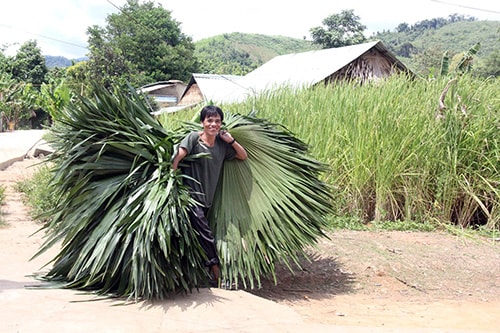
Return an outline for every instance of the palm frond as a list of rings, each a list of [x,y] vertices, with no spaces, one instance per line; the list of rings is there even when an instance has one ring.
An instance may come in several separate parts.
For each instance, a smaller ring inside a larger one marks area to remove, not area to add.
[[[173,291],[188,290],[203,283],[207,278],[203,264],[203,252],[188,221],[187,210],[192,203],[188,190],[182,184],[182,175],[171,172],[170,158],[173,152],[174,136],[163,128],[151,115],[138,96],[117,92],[113,94],[103,89],[96,88],[94,99],[81,98],[79,102],[71,105],[60,114],[52,130],[55,151],[50,160],[53,164],[53,185],[61,194],[61,199],[55,208],[46,214],[51,220],[43,229],[47,232],[47,239],[38,254],[61,241],[61,250],[53,261],[53,265],[49,272],[38,277],[44,280],[65,282],[65,287],[93,290],[100,294],[110,294],[135,298],[163,298]]]
[[[111,92],[96,87],[93,99],[83,97],[59,113],[52,130],[55,152],[50,159],[54,166],[52,187],[61,195],[58,204],[46,214],[49,222],[42,228],[48,237],[37,255],[57,244],[62,248],[51,262],[52,266],[48,272],[37,276],[67,288],[90,290],[102,295],[124,296],[135,299],[165,298],[172,292],[187,291],[204,284],[208,276],[204,263],[204,253],[190,224],[187,212],[194,203],[180,173],[171,171],[171,157],[178,142],[185,134],[200,125],[190,123],[177,131],[167,131],[149,113],[147,106],[135,93]],[[231,281],[241,282],[253,288],[263,275],[274,275],[275,263],[297,264],[306,247],[324,235],[322,231],[331,208],[329,188],[318,178],[326,166],[308,156],[307,146],[282,127],[251,115],[227,115],[227,125],[234,137],[246,148],[249,158],[245,161],[227,161],[210,215],[210,219],[217,241],[224,276]]]
[[[326,216],[331,213],[330,191],[327,185],[319,179],[319,175],[326,170],[326,166],[307,155],[307,146],[287,130],[279,125],[252,116],[228,115],[226,119],[227,127],[231,133],[247,150],[248,159],[244,161],[229,161],[225,163],[223,173],[210,215],[218,244],[224,274],[230,281],[242,282],[244,286],[254,287],[254,279],[260,284],[260,277],[264,275],[273,275],[276,262],[283,262],[291,268],[291,262],[298,264],[299,255],[305,255],[304,248],[308,245],[313,245],[319,237],[325,237],[323,230],[327,223]]]

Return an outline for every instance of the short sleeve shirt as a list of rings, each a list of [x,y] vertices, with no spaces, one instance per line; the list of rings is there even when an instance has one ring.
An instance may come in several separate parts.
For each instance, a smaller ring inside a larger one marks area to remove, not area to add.
[[[196,180],[186,179],[184,181],[190,188],[192,197],[208,208],[211,206],[223,165],[224,161],[232,159],[236,156],[236,152],[232,146],[224,141],[217,135],[213,146],[208,146],[202,140],[198,132],[190,132],[181,142],[179,146],[185,149],[189,155],[208,153],[208,157],[199,157],[192,161],[182,161],[187,165],[182,167],[182,173]]]

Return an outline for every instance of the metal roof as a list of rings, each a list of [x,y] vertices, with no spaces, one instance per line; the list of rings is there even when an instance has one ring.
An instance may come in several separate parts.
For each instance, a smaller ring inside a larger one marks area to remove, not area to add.
[[[348,64],[359,57],[379,43],[379,41],[337,48],[325,49],[277,56],[245,76],[243,84],[257,92],[261,92],[267,90],[285,86],[296,88],[308,87],[322,81]]]
[[[404,65],[379,41],[372,42],[349,46],[311,51],[277,56],[243,77],[239,76],[208,74],[192,74],[206,100],[222,103],[240,102],[251,96],[255,96],[261,93],[282,87],[301,88],[306,88],[324,80],[374,47],[394,62],[396,66],[406,69]]]
[[[142,87],[137,90],[141,92],[144,93],[145,93],[158,90],[167,87],[175,85],[170,83],[168,84],[159,84],[146,87]]]
[[[238,82],[244,77],[235,75],[207,74],[201,74],[197,73],[192,75],[191,84],[194,80],[197,84],[206,101],[223,102],[232,101],[232,96],[238,96],[241,94],[240,90],[245,89]]]

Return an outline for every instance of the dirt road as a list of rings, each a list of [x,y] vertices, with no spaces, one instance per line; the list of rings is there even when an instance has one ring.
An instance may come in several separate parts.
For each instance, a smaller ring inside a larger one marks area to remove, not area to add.
[[[35,169],[29,168],[36,160],[23,160],[0,172],[0,183],[7,188],[7,204],[1,208],[7,224],[0,229],[0,332],[226,332],[437,332],[500,332],[500,243],[494,240],[461,238],[442,233],[358,232],[345,231],[332,233],[330,240],[321,240],[316,250],[311,250],[312,262],[304,261],[301,269],[292,274],[284,268],[278,267],[278,285],[266,282],[262,289],[250,291],[203,290],[162,302],[123,305],[121,301],[99,300],[73,290],[50,289],[36,290],[25,287],[35,285],[36,281],[27,275],[36,271],[54,256],[57,249],[33,261],[29,260],[43,242],[41,234],[32,235],[39,226],[30,219],[18,193],[14,189],[15,182],[31,175]]]

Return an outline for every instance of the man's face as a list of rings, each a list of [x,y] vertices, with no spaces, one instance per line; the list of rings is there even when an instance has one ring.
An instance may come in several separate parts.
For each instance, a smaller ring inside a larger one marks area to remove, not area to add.
[[[202,123],[204,132],[209,135],[213,136],[217,135],[220,130],[222,122],[220,116],[218,115],[214,115],[216,116],[209,116],[204,119]]]

